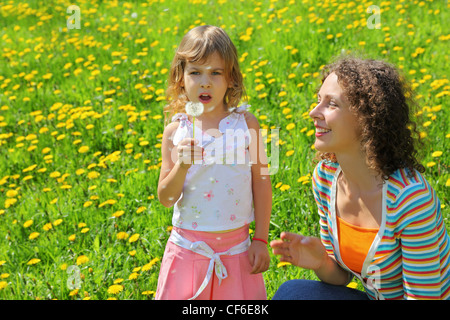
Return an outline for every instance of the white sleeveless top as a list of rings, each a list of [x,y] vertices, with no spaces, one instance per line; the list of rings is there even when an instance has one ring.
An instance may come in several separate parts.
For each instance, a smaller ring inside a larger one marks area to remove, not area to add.
[[[254,220],[251,167],[249,151],[250,135],[243,113],[233,112],[219,122],[219,130],[223,135],[215,138],[202,131],[199,127],[195,126],[195,138],[205,150],[205,154],[201,164],[196,161],[188,170],[185,181],[182,194],[174,206],[174,210],[172,222],[173,226],[185,229],[200,231],[221,231],[233,229],[244,226]],[[180,113],[173,116],[172,121],[181,121],[173,139],[173,144],[177,145],[182,139],[193,136],[193,125],[186,114]]]

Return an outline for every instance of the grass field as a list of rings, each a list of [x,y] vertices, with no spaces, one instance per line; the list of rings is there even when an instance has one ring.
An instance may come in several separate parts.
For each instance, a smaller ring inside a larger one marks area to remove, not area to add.
[[[161,260],[170,231],[172,210],[162,206],[157,200],[157,184],[161,159],[161,139],[164,126],[163,110],[167,75],[175,48],[187,30],[202,23],[224,27],[237,46],[251,109],[267,132],[268,154],[272,152],[272,131],[279,130],[279,170],[271,176],[273,187],[273,205],[270,239],[276,239],[284,229],[310,235],[318,234],[318,218],[311,188],[314,130],[307,113],[315,103],[321,68],[340,53],[359,52],[368,57],[384,59],[397,65],[413,84],[419,108],[414,114],[426,148],[422,149],[422,162],[427,168],[425,175],[438,192],[446,225],[450,228],[449,111],[449,6],[447,1],[341,1],[283,0],[209,1],[196,0],[162,1],[0,1],[0,299],[100,299],[153,299]],[[280,266],[277,258],[272,255],[271,266],[265,275],[269,300],[283,281],[295,278],[315,278],[311,272],[288,265]],[[67,22],[77,11],[66,11],[73,3],[81,8],[79,29],[68,29]],[[379,16],[365,10],[371,5],[379,6]]]

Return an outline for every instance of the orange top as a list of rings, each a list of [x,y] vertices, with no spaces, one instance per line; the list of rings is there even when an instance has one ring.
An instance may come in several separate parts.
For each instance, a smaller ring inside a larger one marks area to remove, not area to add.
[[[378,232],[379,228],[365,228],[353,225],[338,217],[337,218],[338,235],[340,252],[342,260],[348,268],[355,272],[360,273],[365,259],[375,237]]]

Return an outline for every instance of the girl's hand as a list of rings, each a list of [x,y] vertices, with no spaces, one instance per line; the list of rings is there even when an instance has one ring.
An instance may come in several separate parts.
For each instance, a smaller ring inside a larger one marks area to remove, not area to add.
[[[195,160],[203,160],[203,155],[204,149],[198,145],[197,147],[198,141],[191,138],[185,138],[178,144],[177,148],[178,162],[182,168],[189,169]]]
[[[324,265],[328,257],[325,248],[319,238],[303,236],[298,234],[286,232],[282,232],[281,236],[281,240],[277,240],[271,241],[270,246],[272,247],[274,255],[280,255],[280,261],[287,262],[302,268],[310,269],[315,271]]]
[[[255,274],[260,273],[266,271],[269,267],[270,262],[270,258],[268,250],[266,244],[260,241],[252,241],[250,246],[248,252],[249,259],[252,266],[251,274]]]

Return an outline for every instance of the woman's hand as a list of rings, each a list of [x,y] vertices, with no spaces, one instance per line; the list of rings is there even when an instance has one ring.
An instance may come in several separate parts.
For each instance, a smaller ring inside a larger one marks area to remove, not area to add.
[[[270,260],[270,256],[266,244],[260,241],[252,241],[252,242],[249,248],[248,253],[249,258],[252,269],[251,274],[255,274],[260,273],[265,271],[269,268]]]
[[[270,246],[272,247],[274,255],[280,255],[280,261],[287,262],[300,267],[316,271],[322,267],[328,258],[325,248],[319,238],[313,237],[309,237],[293,233],[285,232],[281,232],[281,240],[275,240],[271,241]]]

